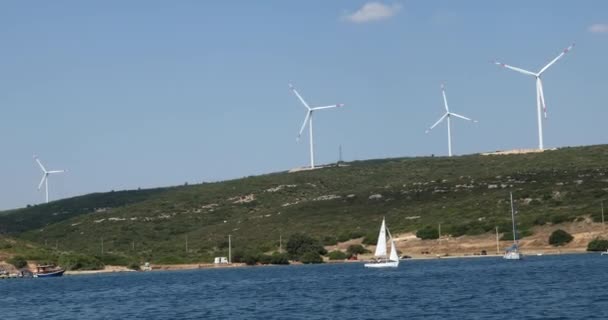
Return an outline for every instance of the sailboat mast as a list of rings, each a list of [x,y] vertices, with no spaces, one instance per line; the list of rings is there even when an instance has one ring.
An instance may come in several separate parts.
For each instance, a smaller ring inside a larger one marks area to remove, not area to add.
[[[510,192],[511,211],[512,215],[512,219],[513,235],[514,242],[517,248],[518,245],[516,233],[515,227],[514,210],[513,199],[512,192]]]

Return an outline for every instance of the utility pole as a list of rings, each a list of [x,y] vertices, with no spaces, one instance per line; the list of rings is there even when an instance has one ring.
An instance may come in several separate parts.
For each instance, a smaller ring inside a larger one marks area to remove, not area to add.
[[[232,263],[231,254],[231,236],[229,233],[228,238],[229,246],[228,250],[229,248],[228,255],[228,263],[230,264]]]
[[[338,166],[341,162],[342,163],[343,160],[342,155],[342,147],[343,146],[339,145],[339,151]]]
[[[496,254],[500,254],[499,243],[498,226],[495,227],[496,231]]]
[[[105,254],[104,253],[104,239],[102,236],[101,241],[101,255]]]
[[[279,253],[282,253],[282,234],[280,234],[279,247]]]
[[[438,239],[442,238],[441,237],[441,223],[439,223],[438,226]]]
[[[188,252],[188,235],[185,235],[185,245],[186,255]]]
[[[603,204],[604,202],[602,199],[601,204],[601,209],[602,225],[605,230],[604,217],[604,208]]]

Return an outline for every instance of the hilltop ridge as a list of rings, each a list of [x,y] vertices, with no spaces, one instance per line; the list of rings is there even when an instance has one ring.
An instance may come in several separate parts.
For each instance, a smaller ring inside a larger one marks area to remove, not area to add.
[[[456,237],[462,235],[477,235],[493,231],[497,225],[501,232],[509,233],[510,223],[508,192],[513,191],[520,213],[518,220],[523,234],[530,233],[533,226],[570,221],[587,217],[598,220],[600,200],[606,197],[608,186],[606,159],[608,146],[600,145],[549,150],[544,152],[494,156],[472,155],[453,157],[428,157],[381,159],[349,162],[344,166],[329,166],[322,169],[289,173],[283,172],[226,181],[176,187],[103,193],[82,196],[0,213],[0,231],[37,244],[58,243],[59,249],[92,255],[99,254],[102,238],[106,254],[169,263],[181,263],[210,260],[214,255],[226,255],[228,234],[232,234],[233,248],[253,248],[264,252],[276,250],[280,236],[285,238],[296,232],[308,233],[329,244],[361,237],[375,238],[381,218],[385,216],[394,233],[414,232],[424,227],[442,224],[442,232]]]

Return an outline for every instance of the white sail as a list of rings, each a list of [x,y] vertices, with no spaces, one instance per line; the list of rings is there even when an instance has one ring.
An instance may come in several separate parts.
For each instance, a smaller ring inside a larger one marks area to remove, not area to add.
[[[382,223],[380,230],[376,247],[375,254],[373,254],[377,257],[386,257],[387,255],[386,240],[386,229],[384,217]]]
[[[399,261],[399,258],[396,249],[395,243],[393,239],[391,237],[391,246],[389,260],[394,261]]]

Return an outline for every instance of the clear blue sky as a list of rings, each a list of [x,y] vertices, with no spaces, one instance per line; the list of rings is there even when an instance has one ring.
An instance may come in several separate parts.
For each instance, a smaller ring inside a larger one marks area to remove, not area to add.
[[[445,80],[452,111],[480,120],[477,124],[453,121],[454,154],[537,147],[534,79],[490,64],[493,59],[536,71],[574,41],[577,47],[542,76],[550,119],[545,122],[545,146],[552,147],[607,143],[608,89],[608,1],[381,1],[374,6],[365,1],[276,1],[4,1],[0,6],[0,209],[12,208],[42,202],[44,195],[35,189],[42,174],[31,157],[37,153],[49,169],[69,169],[67,174],[51,177],[51,199],[96,192],[215,181],[284,170],[308,164],[308,138],[297,143],[295,138],[306,112],[286,86],[291,80],[311,105],[345,103],[347,107],[319,112],[314,119],[317,163],[335,162],[341,144],[345,160],[447,154],[446,129],[443,124],[427,135],[424,130],[443,114],[439,84]]]

